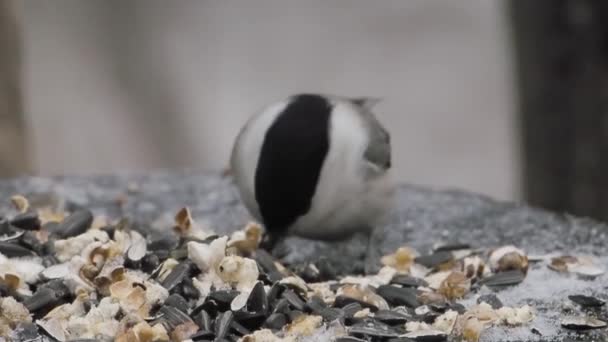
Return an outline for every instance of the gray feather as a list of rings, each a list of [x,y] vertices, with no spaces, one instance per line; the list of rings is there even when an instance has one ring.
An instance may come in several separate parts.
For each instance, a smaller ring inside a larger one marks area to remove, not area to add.
[[[364,154],[365,159],[372,164],[378,167],[381,172],[390,169],[392,161],[391,158],[391,152],[390,135],[384,127],[380,123],[372,113],[366,110],[362,110],[360,113],[367,126],[369,137],[369,142]]]

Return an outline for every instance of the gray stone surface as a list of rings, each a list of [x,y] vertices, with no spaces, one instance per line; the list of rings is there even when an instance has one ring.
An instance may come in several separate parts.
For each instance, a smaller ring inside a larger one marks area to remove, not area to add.
[[[398,191],[395,208],[387,225],[377,229],[374,235],[373,248],[368,255],[368,263],[377,265],[379,256],[392,252],[399,246],[408,245],[423,253],[437,243],[465,242],[477,247],[487,247],[514,244],[532,254],[561,253],[594,255],[602,267],[608,266],[606,248],[608,240],[608,226],[593,220],[552,213],[518,204],[498,202],[486,197],[460,191],[433,190],[403,184]],[[189,172],[171,173],[158,172],[146,175],[133,175],[86,177],[28,178],[0,181],[0,215],[11,215],[9,196],[18,193],[34,198],[66,199],[68,205],[79,205],[89,207],[96,213],[115,218],[126,215],[140,223],[144,228],[157,233],[170,233],[174,214],[182,207],[189,206],[195,220],[208,226],[218,233],[228,233],[243,226],[249,218],[239,199],[229,177],[223,177],[218,174]],[[521,305],[533,302],[539,311],[537,328],[547,336],[543,338],[567,336],[558,326],[559,308],[570,294],[593,294],[605,299],[605,285],[608,279],[605,275],[591,282],[563,276],[539,266],[539,270],[533,270],[522,285],[498,294],[506,305]],[[289,253],[284,259],[289,262],[298,262],[325,256],[344,272],[361,270],[365,256],[365,240],[356,237],[350,240],[335,244],[313,242],[295,238],[288,240]],[[520,337],[493,328],[483,340],[496,341],[513,339],[532,340],[539,337],[529,333],[529,329],[520,328]],[[602,330],[593,334],[607,334]],[[129,191],[134,185],[138,191]]]

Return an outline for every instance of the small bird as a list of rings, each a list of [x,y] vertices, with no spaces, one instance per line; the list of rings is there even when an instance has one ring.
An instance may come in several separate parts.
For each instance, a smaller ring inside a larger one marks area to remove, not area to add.
[[[289,235],[315,240],[328,241],[346,240],[357,233],[365,233],[370,237],[376,225],[385,217],[392,203],[393,189],[390,173],[391,165],[391,150],[390,135],[377,119],[370,109],[380,100],[368,97],[350,98],[341,96],[314,94],[297,94],[271,104],[248,120],[237,136],[230,157],[231,171],[240,196],[250,214],[264,226],[266,232],[263,246],[270,250]]]

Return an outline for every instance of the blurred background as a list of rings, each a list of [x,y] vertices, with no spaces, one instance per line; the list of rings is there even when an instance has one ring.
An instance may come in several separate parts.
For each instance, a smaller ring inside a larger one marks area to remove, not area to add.
[[[602,0],[503,0],[307,0],[173,0],[0,0],[0,176],[112,173],[177,168],[220,170],[227,166],[232,142],[245,120],[263,106],[296,92],[318,92],[352,96],[375,96],[383,98],[376,111],[393,136],[395,174],[401,182],[474,191],[503,200],[525,201],[551,209],[604,218],[608,215],[608,184],[601,170],[608,171],[602,152],[608,149],[608,121],[603,119],[607,92],[604,52],[608,52],[608,31],[602,22],[606,12]]]

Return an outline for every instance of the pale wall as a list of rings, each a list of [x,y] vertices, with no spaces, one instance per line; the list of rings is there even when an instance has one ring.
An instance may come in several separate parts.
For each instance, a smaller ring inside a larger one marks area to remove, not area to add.
[[[26,102],[28,118],[35,137],[35,164],[40,173],[89,173],[177,166],[224,168],[233,138],[248,115],[268,102],[298,91],[315,91],[351,95],[371,95],[385,98],[376,111],[393,135],[395,170],[402,181],[472,190],[507,199],[518,198],[517,157],[509,44],[501,2],[486,0],[337,0],[175,1],[151,0],[55,0],[51,1],[25,0],[22,5],[26,39]]]

